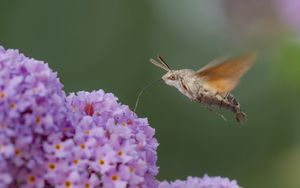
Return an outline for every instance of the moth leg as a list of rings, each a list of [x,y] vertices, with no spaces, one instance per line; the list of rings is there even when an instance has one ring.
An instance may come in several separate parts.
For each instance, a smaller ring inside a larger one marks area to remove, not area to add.
[[[190,100],[192,102],[197,102],[195,103],[200,102],[201,104],[201,101],[198,101],[200,100],[194,97],[191,97]]]
[[[221,93],[216,92],[214,96],[219,100],[223,100],[227,98],[228,94],[229,93],[227,93],[223,95],[219,94]]]
[[[205,108],[214,113],[220,117],[225,121],[227,121],[227,120],[224,116],[224,115],[219,112],[214,108],[206,105],[203,105]]]
[[[224,98],[220,95],[215,95],[215,97],[219,100],[224,100]]]

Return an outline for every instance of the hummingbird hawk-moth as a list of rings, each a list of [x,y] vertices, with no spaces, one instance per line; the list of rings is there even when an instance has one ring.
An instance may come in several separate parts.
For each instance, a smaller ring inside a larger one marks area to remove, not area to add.
[[[211,110],[224,117],[212,108],[214,107],[218,107],[227,109],[233,112],[238,123],[242,123],[246,121],[246,114],[241,110],[240,105],[233,95],[230,93],[238,84],[241,78],[250,67],[254,64],[256,57],[256,52],[239,57],[230,59],[217,59],[200,69],[196,71],[189,69],[174,70],[163,60],[161,56],[157,56],[158,60],[150,59],[151,63],[163,69],[168,72],[161,77],[167,85],[173,86],[179,90],[183,94],[193,101],[200,103]]]

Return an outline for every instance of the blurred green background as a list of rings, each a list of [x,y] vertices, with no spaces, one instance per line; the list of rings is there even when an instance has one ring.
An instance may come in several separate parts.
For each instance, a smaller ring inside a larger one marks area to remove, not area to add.
[[[236,124],[232,112],[222,111],[227,118],[226,122],[200,105],[193,103],[174,89],[162,83],[156,84],[142,96],[137,112],[140,117],[147,117],[152,127],[156,128],[156,136],[160,144],[158,151],[159,180],[167,180],[184,179],[188,176],[201,176],[206,173],[212,176],[223,176],[238,180],[239,184],[246,188],[300,188],[300,100],[300,2],[291,0],[251,0],[189,0],[185,1],[177,0],[126,1],[58,0],[46,1],[29,0],[25,1],[1,1],[0,6],[0,44],[6,48],[16,48],[28,56],[48,62],[53,69],[57,71],[67,93],[83,90],[91,91],[101,88],[116,95],[121,102],[133,108],[138,92],[148,83],[162,76],[164,72],[148,62],[149,58],[161,54],[173,69],[187,68],[198,69],[216,57],[224,55],[235,56],[258,49],[259,55],[256,64],[243,78],[240,84],[233,93],[241,103],[243,109],[248,115],[248,122],[243,125]]]

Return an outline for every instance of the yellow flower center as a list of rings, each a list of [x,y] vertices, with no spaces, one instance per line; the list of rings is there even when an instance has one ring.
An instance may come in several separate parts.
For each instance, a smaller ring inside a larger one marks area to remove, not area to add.
[[[134,167],[131,166],[130,168],[130,172],[133,173],[134,171]]]
[[[40,116],[37,116],[35,120],[36,123],[39,124],[40,124],[42,119],[41,118]]]
[[[120,150],[120,152],[119,150],[117,154],[119,154],[117,155],[121,157],[123,154],[124,153]]]
[[[55,147],[56,150],[60,150],[61,149],[61,145],[60,144],[56,144]]]
[[[72,183],[70,181],[66,181],[65,183],[65,187],[69,188],[72,187]]]
[[[79,162],[80,161],[76,159],[72,161],[74,162],[73,163],[77,165]]]
[[[29,175],[28,178],[28,182],[32,184],[34,184],[36,180],[35,176],[31,175]]]
[[[56,166],[54,163],[50,163],[49,162],[48,167],[50,170],[55,170]]]
[[[15,109],[16,108],[16,104],[15,103],[11,103],[10,106],[11,109]]]
[[[86,147],[86,145],[84,144],[80,144],[81,149],[85,149]]]
[[[15,151],[15,155],[18,156],[20,156],[22,152],[21,151],[20,149],[16,149]]]
[[[115,175],[113,175],[112,178],[113,181],[117,181],[119,178],[119,176]]]
[[[5,97],[5,93],[0,91],[0,100],[1,100]]]
[[[104,165],[105,163],[105,161],[101,159],[101,160],[98,161],[99,165]]]

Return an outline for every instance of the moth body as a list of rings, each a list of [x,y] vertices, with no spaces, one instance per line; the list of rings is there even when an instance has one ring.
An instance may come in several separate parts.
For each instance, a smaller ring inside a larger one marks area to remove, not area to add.
[[[167,73],[161,77],[166,84],[172,86],[176,88],[183,94],[193,101],[203,104],[206,108],[215,107],[224,108],[229,110],[236,114],[236,120],[241,123],[246,121],[246,114],[241,111],[240,105],[230,92],[230,91],[234,89],[239,82],[240,77],[250,68],[254,61],[256,54],[252,54],[240,57],[236,59],[231,59],[224,61],[216,63],[216,60],[212,63],[197,71],[189,69],[173,70],[168,66],[160,56],[158,56],[160,63],[150,58],[150,62],[159,67],[167,71]]]
[[[236,118],[238,122],[242,122],[246,120],[246,115],[240,110],[240,105],[237,101],[232,94],[229,94],[224,97],[218,94],[217,91],[205,84],[205,81],[201,80],[202,79],[195,76],[194,77],[195,71],[190,69],[184,69],[180,70],[173,70],[166,73],[162,78],[167,85],[173,86],[179,90],[183,94],[193,101],[198,102],[206,106],[215,106],[221,108],[225,108],[231,111],[236,114]]]

